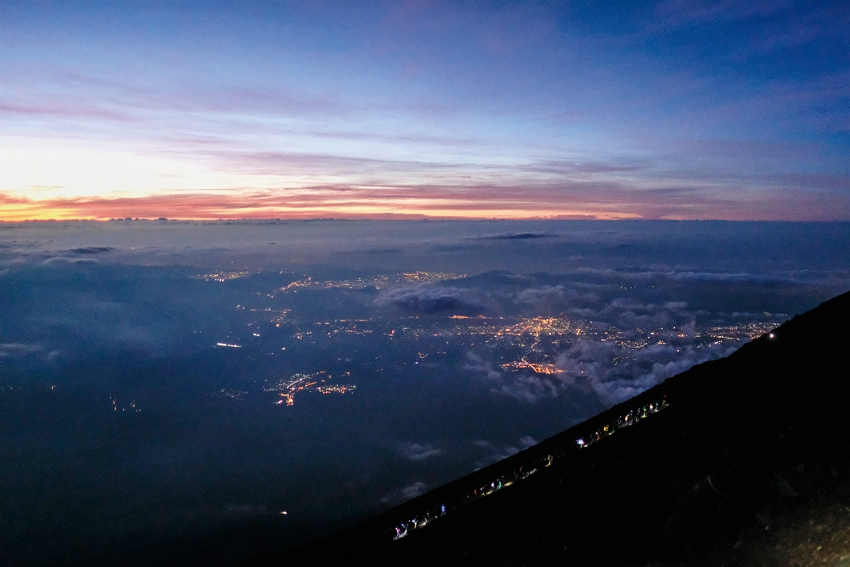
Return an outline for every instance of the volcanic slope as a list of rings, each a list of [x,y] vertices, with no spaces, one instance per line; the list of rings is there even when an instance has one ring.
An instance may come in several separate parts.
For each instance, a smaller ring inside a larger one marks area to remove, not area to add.
[[[772,564],[771,550],[781,545],[764,545],[765,539],[792,525],[794,514],[815,503],[844,498],[843,510],[850,518],[850,293],[845,293],[761,336],[724,359],[703,363],[593,418],[512,457],[439,488],[335,536],[287,553],[254,561],[250,565],[341,565],[353,562],[372,565],[571,565],[604,566],[663,564]]]

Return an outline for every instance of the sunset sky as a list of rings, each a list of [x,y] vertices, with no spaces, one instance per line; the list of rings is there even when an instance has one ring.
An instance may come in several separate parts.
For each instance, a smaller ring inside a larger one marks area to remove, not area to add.
[[[276,218],[355,217],[378,218],[632,218],[802,220],[850,220],[850,6],[847,2],[718,0],[511,2],[388,1],[384,2],[19,2],[0,0],[0,220],[137,217],[146,218]]]

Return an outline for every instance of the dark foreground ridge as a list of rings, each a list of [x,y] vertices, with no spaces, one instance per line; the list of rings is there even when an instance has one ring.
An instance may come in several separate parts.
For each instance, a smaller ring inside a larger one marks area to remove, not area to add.
[[[608,566],[660,564],[745,564],[768,561],[768,557],[754,558],[751,552],[773,527],[776,534],[791,515],[819,499],[841,498],[850,483],[850,294],[846,292],[749,343],[725,359],[704,363],[536,446],[397,507],[340,534],[282,555],[264,557],[245,564],[250,566],[367,564],[372,565],[557,565]]]

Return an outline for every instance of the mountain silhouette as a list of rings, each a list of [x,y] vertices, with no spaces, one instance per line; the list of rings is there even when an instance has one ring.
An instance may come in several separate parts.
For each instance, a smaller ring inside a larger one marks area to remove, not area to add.
[[[829,498],[848,486],[850,467],[850,293],[845,293],[753,340],[728,357],[700,364],[633,398],[520,453],[439,488],[336,535],[283,554],[269,555],[244,564],[253,566],[349,564],[411,566],[461,565],[514,566],[554,565],[609,566],[661,564],[697,564],[720,553],[735,565],[734,549],[779,525],[783,518],[818,498]]]

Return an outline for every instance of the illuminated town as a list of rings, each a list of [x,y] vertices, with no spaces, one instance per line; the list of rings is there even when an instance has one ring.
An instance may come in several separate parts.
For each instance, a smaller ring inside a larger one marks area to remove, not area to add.
[[[344,280],[314,280],[310,277],[294,281],[289,284],[278,289],[278,292],[284,292],[296,291],[301,288],[330,289],[362,289],[371,287],[377,289],[383,289],[404,284],[424,284],[463,278],[465,275],[431,272],[416,271],[386,276],[382,275],[369,278],[359,278]],[[224,281],[216,279],[213,281]]]
[[[251,273],[247,271],[236,271],[226,272],[217,272],[197,275],[192,278],[206,281],[223,282],[246,277]]]
[[[267,382],[263,389],[267,392],[279,392],[280,399],[273,403],[277,405],[293,406],[295,401],[295,393],[313,390],[325,395],[330,394],[342,394],[353,393],[357,385],[345,384],[330,384],[325,381],[333,377],[323,370],[312,374],[295,374],[286,379],[282,379],[276,382]]]
[[[141,410],[135,400],[131,400],[128,402],[123,403],[115,398],[110,398],[111,403],[112,411],[116,412],[133,413],[140,413]]]
[[[391,354],[400,361],[392,365],[397,372],[424,372],[439,364],[463,359],[464,353],[476,353],[507,377],[529,375],[569,380],[584,372],[569,364],[573,349],[586,349],[588,345],[607,345],[592,362],[623,372],[641,372],[649,351],[670,361],[687,351],[700,360],[713,357],[712,350],[735,346],[766,333],[782,323],[783,314],[762,313],[762,319],[735,325],[710,324],[701,326],[692,320],[682,325],[643,325],[633,328],[621,328],[613,324],[562,314],[555,316],[428,314],[404,314],[391,311],[370,316],[330,318],[317,320],[305,315],[292,304],[285,305],[289,293],[307,289],[324,290],[328,293],[363,293],[367,290],[406,290],[426,288],[450,280],[461,280],[464,276],[449,273],[406,272],[398,274],[340,280],[300,279],[268,292],[256,291],[253,298],[235,306],[237,324],[212,344],[215,348],[234,351],[261,352],[266,357],[278,357],[307,348],[335,352],[334,364],[320,369],[296,366],[284,377],[264,379],[261,391],[275,394],[274,404],[293,407],[296,397],[308,392],[326,394],[352,394],[357,387],[351,380],[387,369],[386,356]],[[344,361],[352,359],[347,352],[358,352],[366,348],[375,350],[375,356],[363,360],[352,378],[352,369],[344,368]],[[223,278],[245,278],[245,272],[216,272],[203,276],[204,281],[218,282]],[[214,396],[242,399],[258,392],[225,389],[215,392]],[[333,377],[345,378],[346,383],[341,383]]]

